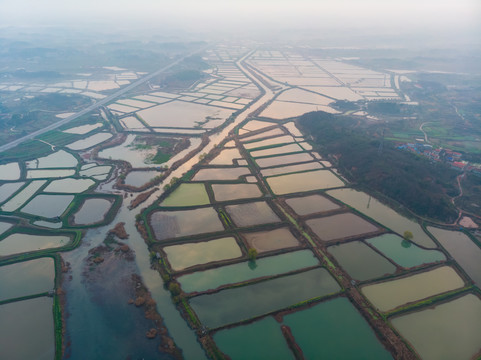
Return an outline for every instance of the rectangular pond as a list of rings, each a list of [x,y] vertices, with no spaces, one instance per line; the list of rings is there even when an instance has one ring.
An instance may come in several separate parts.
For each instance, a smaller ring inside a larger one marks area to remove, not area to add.
[[[338,292],[341,288],[325,268],[318,268],[309,271],[274,279],[251,285],[223,290],[217,293],[209,295],[203,295],[192,298],[189,302],[203,324],[210,328],[214,328],[248,319],[285,308],[302,301]]]
[[[224,285],[237,283],[267,276],[271,276],[285,273],[307,267],[315,266],[319,265],[319,261],[310,250],[301,250],[299,251],[273,256],[258,259],[254,262],[249,261],[220,267],[181,276],[177,278],[182,287],[185,292],[199,292],[217,288]]]
[[[285,200],[286,204],[293,209],[296,214],[302,216],[316,213],[329,211],[338,209],[341,207],[332,201],[323,196],[318,194],[300,197],[289,198]]]
[[[428,227],[428,231],[434,235],[441,244],[456,261],[466,272],[477,285],[479,288],[481,285],[481,250],[465,233],[454,231],[450,231],[432,227]]]
[[[237,180],[241,176],[252,174],[251,173],[248,167],[233,167],[231,168],[205,168],[201,169],[197,172],[193,178],[193,181],[213,181],[217,180],[219,181],[228,180],[226,181],[233,180]]]
[[[151,214],[150,219],[150,226],[152,227],[156,239],[160,240],[198,234],[221,231],[224,230],[222,223],[219,218],[218,213],[211,207],[203,208],[190,210],[172,211],[156,211]]]
[[[377,237],[368,239],[365,241],[389,258],[402,267],[408,268],[418,266],[423,264],[437,262],[446,260],[446,256],[439,250],[433,250],[423,249],[395,234],[384,234]]]
[[[275,137],[264,140],[257,141],[248,143],[246,143],[243,145],[246,149],[251,150],[258,149],[266,147],[271,147],[274,145],[286,144],[295,142],[295,140],[292,136],[288,135],[282,135],[284,136]]]
[[[428,248],[435,248],[437,247],[433,240],[425,233],[420,225],[415,221],[402,216],[389,207],[383,204],[374,198],[365,193],[350,189],[339,189],[328,191],[327,194],[339,200],[371,218],[388,228],[401,235],[403,235],[405,231],[410,231],[413,235],[413,242],[421,246]]]
[[[320,163],[316,162],[310,162],[308,163],[299,164],[295,165],[291,165],[279,167],[263,169],[259,172],[265,177],[290,173],[298,172],[302,171],[323,169],[323,167]]]
[[[456,272],[453,268],[446,266],[441,267],[406,277],[392,279],[385,282],[369,285],[362,287],[362,292],[376,308],[383,312],[387,312],[407,303],[418,301],[432,296],[463,287],[465,282]]]
[[[256,184],[211,184],[214,195],[215,201],[226,201],[242,199],[251,198],[258,198],[264,195]]]
[[[14,254],[29,252],[46,249],[57,248],[67,245],[70,241],[70,237],[61,235],[36,235],[20,233],[15,233],[8,236],[4,239],[0,241],[0,256],[8,256]]]
[[[283,323],[289,327],[297,343],[302,350],[305,359],[344,359],[369,360],[392,359],[390,354],[379,341],[372,330],[362,316],[350,302],[347,298],[342,297],[324,302],[307,309],[288,314],[284,318]]]
[[[0,283],[3,285],[0,293],[0,301],[47,292],[54,289],[55,270],[54,265],[54,260],[51,258],[42,258],[21,262],[3,266],[0,267]]]
[[[445,360],[478,358],[474,355],[479,354],[481,339],[481,300],[475,294],[468,294],[449,302],[439,304],[411,313],[390,319],[391,323],[407,341],[409,341],[421,358],[427,360]]]
[[[215,333],[213,338],[218,348],[232,360],[256,360],[269,359],[284,360],[295,359],[289,348],[281,331],[279,323],[271,317],[267,317],[263,319],[249,324],[222,330]]]
[[[396,267],[385,258],[363,243],[358,241],[335,245],[328,247],[328,251],[332,254],[341,267],[354,279],[361,281],[377,278],[385,275],[392,274],[396,271]]]
[[[305,192],[320,189],[325,189],[344,186],[344,182],[342,181],[329,170],[317,170],[306,172],[283,175],[267,178],[267,182],[274,193],[278,195],[289,194],[287,193]]]
[[[54,359],[55,352],[54,322],[52,309],[53,303],[53,299],[48,297],[41,297],[32,299],[0,305],[0,346],[2,358],[11,360],[32,359]]]
[[[229,205],[225,207],[227,212],[235,224],[239,227],[244,227],[258,225],[268,223],[276,223],[281,221],[279,217],[275,213],[266,202],[259,201],[255,202],[235,205]]]
[[[294,144],[290,144],[281,146],[273,147],[266,149],[259,150],[253,151],[250,152],[250,155],[255,158],[257,157],[270,156],[290,153],[301,152],[305,150],[297,144],[293,143]]]
[[[234,237],[225,237],[223,238],[201,242],[189,243],[164,247],[163,249],[173,270],[178,271],[193,266],[217,261],[237,258],[242,256],[242,252]]]
[[[209,197],[206,190],[205,185],[201,183],[182,183],[166,198],[161,202],[160,206],[165,207],[197,206],[206,205],[210,203]]]
[[[30,201],[22,208],[21,207],[21,212],[37,216],[48,218],[52,218],[59,217],[63,214],[70,204],[74,199],[74,195],[50,195],[40,194],[35,197]]]
[[[379,230],[377,226],[352,213],[343,213],[325,217],[306,220],[306,223],[319,238],[323,241],[328,241],[358,236],[374,232]]]
[[[295,163],[310,162],[315,160],[310,154],[303,152],[305,153],[299,153],[287,155],[278,156],[265,158],[259,158],[255,160],[258,166],[262,168],[282,165]]]
[[[287,227],[257,232],[250,232],[242,233],[242,235],[246,240],[249,248],[254,248],[259,253],[276,250],[298,246],[300,243],[298,241]]]
[[[25,187],[7,202],[1,207],[1,211],[12,212],[19,208],[33,196],[47,181],[45,180],[33,180]]]

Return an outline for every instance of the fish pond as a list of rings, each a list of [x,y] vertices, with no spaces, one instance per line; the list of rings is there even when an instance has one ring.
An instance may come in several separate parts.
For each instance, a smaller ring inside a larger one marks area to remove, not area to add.
[[[83,203],[78,211],[74,214],[73,219],[73,223],[77,225],[86,225],[98,223],[102,222],[110,209],[112,204],[109,200],[105,199],[97,198],[87,198]]]
[[[54,260],[51,258],[41,258],[28,261],[21,262],[3,266],[0,267],[0,282],[2,285],[2,290],[0,294],[0,301],[47,292],[54,288],[54,281],[55,275]]]
[[[193,178],[193,181],[204,181],[221,180],[219,181],[226,180],[237,180],[240,176],[249,175],[251,174],[249,169],[246,167],[236,167],[234,168],[208,168],[200,169]]]
[[[396,267],[385,258],[363,243],[358,241],[337,245],[335,245],[328,247],[328,251],[332,254],[341,267],[353,278],[361,281],[379,277],[389,274],[393,274],[396,270]]]
[[[246,204],[229,205],[225,207],[226,210],[236,225],[240,227],[244,227],[258,225],[268,223],[276,223],[281,221],[278,217],[266,202],[260,201],[259,202],[245,203]]]
[[[258,198],[263,196],[262,192],[256,184],[212,184],[212,189],[214,193],[214,197],[216,201],[226,201],[242,199],[249,198]]]
[[[289,272],[303,268],[319,265],[319,261],[310,250],[302,250],[294,252],[257,259],[255,262],[248,261],[207,270],[181,276],[177,279],[185,292],[199,292],[217,288],[227,284],[243,282],[257,278],[276,275]]]
[[[329,170],[318,170],[306,172],[283,175],[267,178],[267,182],[274,193],[280,195],[291,193],[304,192],[320,189],[325,189],[339,187],[346,185],[342,181]]]
[[[224,228],[220,220],[217,212],[211,207],[203,208],[190,210],[172,211],[156,211],[151,214],[150,220],[150,224],[157,240],[162,240],[179,237],[204,233],[216,232],[224,230]]]
[[[53,218],[60,217],[65,211],[73,200],[75,195],[48,195],[40,194],[35,197],[22,208],[21,212],[37,216],[48,218]]]
[[[296,214],[302,216],[316,213],[329,211],[338,209],[341,207],[332,201],[321,195],[317,194],[301,197],[289,198],[285,200],[286,204],[293,209]]]
[[[248,319],[285,308],[300,302],[338,292],[340,288],[338,284],[324,268],[318,268],[312,270],[241,287],[223,290],[215,294],[203,295],[191,298],[189,302],[203,324],[210,328],[214,328]]]
[[[15,233],[8,236],[4,239],[0,241],[0,256],[9,256],[9,255],[46,249],[57,248],[67,245],[70,241],[70,237],[58,235],[36,235],[20,233]]]
[[[193,206],[197,206],[206,205],[210,203],[209,197],[206,190],[205,185],[201,183],[182,183],[164,200],[161,202],[160,206],[165,207],[174,207]]]
[[[287,227],[278,228],[278,229],[255,232],[243,233],[242,235],[246,240],[250,248],[254,248],[260,253],[287,248],[295,247],[299,245],[299,242]]]
[[[284,318],[283,323],[289,327],[297,343],[302,350],[305,359],[363,359],[367,360],[378,359],[392,359],[390,354],[379,341],[368,324],[347,298],[342,297],[324,302],[307,309],[288,314]]]
[[[242,256],[242,252],[234,237],[226,237],[224,238],[216,239],[203,242],[189,243],[164,247],[163,249],[173,270],[178,271],[193,266],[218,261],[237,258]]]
[[[439,304],[414,312],[390,319],[391,323],[400,333],[411,344],[422,359],[431,360],[471,359],[476,358],[475,354],[479,354],[481,339],[481,300],[475,294],[468,294],[449,302]]]
[[[446,259],[445,255],[440,250],[431,250],[423,249],[412,243],[407,241],[395,234],[385,234],[372,238],[366,240],[367,243],[374,247],[379,251],[402,267],[408,268],[418,266],[423,264],[441,261],[445,261]]]

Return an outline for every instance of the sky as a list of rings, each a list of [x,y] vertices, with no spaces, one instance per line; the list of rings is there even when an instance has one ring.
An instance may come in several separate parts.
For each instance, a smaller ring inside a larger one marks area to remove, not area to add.
[[[101,25],[116,28],[144,28],[159,29],[166,28],[202,32],[206,31],[224,33],[255,33],[256,31],[311,30],[335,31],[339,29],[362,29],[384,33],[407,33],[426,32],[431,34],[464,32],[479,37],[481,29],[481,0],[170,0],[0,0],[0,26],[36,26],[40,25],[73,26]]]

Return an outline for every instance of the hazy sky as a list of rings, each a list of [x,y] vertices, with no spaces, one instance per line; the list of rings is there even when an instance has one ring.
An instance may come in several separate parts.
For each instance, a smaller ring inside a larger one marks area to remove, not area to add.
[[[142,26],[159,28],[172,27],[194,31],[214,30],[219,32],[232,31],[242,32],[260,28],[271,29],[299,29],[378,28],[388,32],[423,31],[470,31],[474,35],[478,35],[481,28],[481,0],[204,0],[25,0],[0,0],[0,26],[17,25],[83,25],[90,22],[117,27]]]

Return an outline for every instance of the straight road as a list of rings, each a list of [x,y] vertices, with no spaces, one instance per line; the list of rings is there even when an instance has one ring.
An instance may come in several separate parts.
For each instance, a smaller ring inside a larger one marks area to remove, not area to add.
[[[208,46],[202,48],[192,52],[178,59],[166,66],[142,78],[112,94],[103,99],[100,100],[86,108],[64,119],[58,121],[41,129],[8,143],[0,146],[0,152],[6,151],[13,148],[26,141],[30,140],[47,132],[55,129],[96,109],[108,103],[140,85],[159,75],[169,69],[181,62],[186,58],[191,56],[206,49]]]

